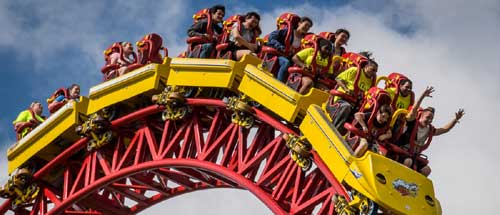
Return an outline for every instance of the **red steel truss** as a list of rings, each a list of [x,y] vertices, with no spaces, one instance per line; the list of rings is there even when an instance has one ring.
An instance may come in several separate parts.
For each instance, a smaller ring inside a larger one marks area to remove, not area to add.
[[[282,136],[285,133],[297,135],[297,132],[257,108],[253,108],[255,121],[253,127],[248,129],[231,122],[232,111],[227,109],[223,101],[215,99],[186,99],[191,112],[184,119],[173,121],[161,121],[161,113],[165,108],[157,105],[149,106],[112,121],[112,128],[114,135],[112,143],[92,152],[81,153],[86,146],[89,138],[82,138],[34,174],[41,190],[35,202],[27,207],[13,209],[8,201],[0,207],[1,214],[10,210],[18,214],[135,214],[157,203],[182,194],[198,190],[217,188],[232,188],[248,190],[266,204],[274,214],[334,214],[333,194],[347,196],[345,190],[333,176],[315,152],[311,153],[314,164],[310,170],[304,172],[291,158]],[[50,182],[44,181],[50,175],[57,175],[57,179]]]

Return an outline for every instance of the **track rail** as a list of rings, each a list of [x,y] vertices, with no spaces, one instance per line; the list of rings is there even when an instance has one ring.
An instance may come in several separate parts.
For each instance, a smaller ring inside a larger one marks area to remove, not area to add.
[[[267,114],[255,108],[255,123],[251,130],[227,121],[232,113],[223,101],[215,99],[188,99],[186,103],[192,110],[190,115],[179,121],[159,121],[159,114],[165,107],[154,105],[141,109],[113,121],[112,129],[116,135],[113,142],[102,148],[76,158],[70,156],[87,145],[88,138],[80,139],[35,174],[35,178],[40,178],[49,173],[51,169],[62,169],[63,181],[60,187],[42,184],[42,191],[31,208],[18,209],[15,213],[42,214],[135,214],[155,204],[173,197],[198,190],[218,188],[231,188],[248,190],[256,196],[276,214],[310,214],[314,212],[320,214],[332,214],[334,209],[331,199],[335,193],[346,193],[316,154],[313,158],[317,165],[306,173],[291,159],[281,133],[297,134],[294,130],[284,125]],[[4,203],[0,212],[5,212],[9,205]]]

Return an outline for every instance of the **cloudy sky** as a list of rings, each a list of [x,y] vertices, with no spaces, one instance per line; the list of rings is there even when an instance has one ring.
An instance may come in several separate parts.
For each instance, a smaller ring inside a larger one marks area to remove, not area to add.
[[[466,114],[460,124],[448,134],[434,139],[432,146],[427,150],[433,171],[431,177],[445,214],[494,214],[500,201],[496,195],[500,190],[500,177],[497,154],[500,148],[494,135],[499,127],[495,125],[499,119],[500,102],[498,94],[500,90],[500,44],[498,40],[500,33],[500,2],[495,0],[468,1],[464,0],[376,1],[305,1],[277,0],[273,6],[262,0],[245,2],[235,1],[104,1],[97,0],[79,1],[54,0],[44,1],[30,1],[1,0],[0,5],[0,75],[0,92],[2,103],[0,107],[0,145],[3,151],[15,141],[11,123],[20,111],[24,109],[34,100],[44,101],[55,89],[75,83],[82,84],[82,95],[87,95],[88,89],[101,81],[100,69],[103,64],[102,50],[115,41],[136,41],[147,33],[156,32],[162,35],[171,54],[175,56],[185,48],[185,33],[194,12],[215,3],[221,3],[227,6],[227,15],[255,10],[261,14],[263,33],[272,31],[275,19],[280,13],[288,11],[311,17],[314,21],[313,32],[333,31],[341,27],[349,29],[352,34],[347,49],[351,51],[371,50],[379,64],[379,76],[395,71],[407,74],[414,82],[414,89],[418,95],[428,84],[437,88],[433,98],[425,100],[424,105],[436,106],[437,110],[434,125],[441,126],[451,119],[459,107],[465,108]],[[247,191],[222,190],[205,191],[188,194],[157,205],[143,214],[154,214],[164,211],[174,214],[270,214],[269,210]],[[7,174],[5,156],[1,156],[1,179],[3,184]]]

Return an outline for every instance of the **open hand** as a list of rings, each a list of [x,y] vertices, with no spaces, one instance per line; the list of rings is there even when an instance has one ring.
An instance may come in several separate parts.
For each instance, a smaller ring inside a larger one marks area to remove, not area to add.
[[[424,96],[427,97],[431,97],[432,99],[432,95],[431,94],[435,91],[434,87],[430,86],[427,86],[423,93]]]
[[[461,119],[465,113],[464,109],[462,108],[460,108],[455,114],[455,120],[457,121]]]

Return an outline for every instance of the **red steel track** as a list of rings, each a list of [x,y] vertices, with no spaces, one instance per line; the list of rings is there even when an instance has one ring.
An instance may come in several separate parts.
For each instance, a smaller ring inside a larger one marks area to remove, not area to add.
[[[249,190],[276,214],[334,214],[333,194],[347,196],[345,190],[334,177],[315,152],[311,153],[314,164],[310,170],[304,171],[292,160],[281,134],[285,133],[297,135],[295,129],[289,127],[257,108],[253,108],[255,121],[252,128],[247,129],[231,122],[232,111],[227,109],[223,101],[215,99],[186,99],[191,112],[186,118],[176,121],[162,121],[160,116],[165,107],[155,105],[143,108],[113,121],[112,126],[114,135],[113,142],[95,151],[82,153],[88,143],[88,138],[82,138],[36,172],[35,178],[42,190],[33,205],[22,208],[12,209],[9,200],[0,207],[1,215],[9,210],[19,214],[135,214],[153,205],[182,194],[198,190],[218,188],[231,188]],[[49,182],[43,180],[52,176],[57,177]]]

